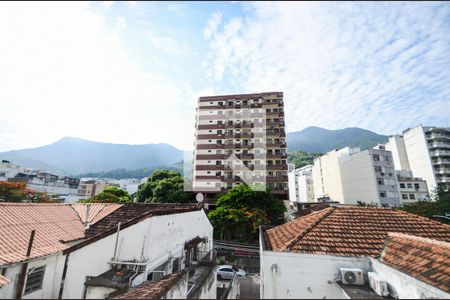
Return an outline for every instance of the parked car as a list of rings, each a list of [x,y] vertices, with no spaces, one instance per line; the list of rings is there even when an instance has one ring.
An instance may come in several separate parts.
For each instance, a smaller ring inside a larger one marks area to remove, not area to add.
[[[231,280],[233,277],[235,273],[237,277],[238,276],[243,277],[247,275],[247,272],[241,269],[235,267],[231,265],[221,265],[217,267],[217,278],[220,280],[224,279]]]

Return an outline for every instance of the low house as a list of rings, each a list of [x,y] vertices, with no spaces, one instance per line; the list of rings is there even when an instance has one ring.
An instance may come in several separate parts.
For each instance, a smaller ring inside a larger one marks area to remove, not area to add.
[[[184,275],[180,277],[176,276],[178,282],[174,286],[187,287],[171,294],[163,294],[167,298],[173,297],[180,298],[206,298],[215,297],[215,261],[212,251],[212,227],[202,208],[196,204],[37,204],[0,204],[0,270],[3,277],[1,281],[4,286],[0,288],[0,298],[104,298],[113,293],[117,295],[151,284],[165,286],[168,277],[173,279],[175,275],[182,271]]]
[[[330,207],[273,228],[262,227],[260,231],[261,277],[261,298],[335,298],[342,299],[367,297],[376,299],[377,295],[368,285],[369,272],[376,274],[379,279],[386,282],[390,295],[401,298],[422,297],[449,298],[448,275],[448,266],[450,262],[448,251],[443,253],[450,241],[450,226],[438,222],[397,210],[379,208],[347,207]],[[444,269],[425,259],[416,264],[410,261],[417,251],[412,248],[399,247],[400,239],[417,239],[416,246],[420,248],[420,241],[436,245],[426,248],[431,251],[429,257],[443,263]],[[343,269],[356,270],[356,275],[361,277],[361,285],[347,285],[342,275]],[[398,233],[409,235],[399,237]],[[447,287],[441,283],[447,281]],[[410,284],[403,284],[406,279]]]

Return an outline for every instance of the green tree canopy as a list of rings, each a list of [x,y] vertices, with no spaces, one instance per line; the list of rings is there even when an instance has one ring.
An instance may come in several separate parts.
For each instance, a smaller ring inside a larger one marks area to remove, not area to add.
[[[163,203],[183,203],[196,202],[195,198],[193,193],[184,191],[184,184],[183,177],[177,172],[166,170],[156,170],[148,179],[147,181],[139,186],[136,196],[138,202]]]
[[[424,201],[420,201],[403,206],[401,210],[411,213],[430,218],[437,215],[446,216],[446,214],[450,214],[450,192],[448,189],[447,191],[440,189],[441,190],[436,190],[432,193],[431,200]],[[439,218],[440,221],[450,224],[450,220],[443,218]]]
[[[111,186],[104,188],[103,192],[87,200],[82,200],[78,202],[83,203],[121,203],[119,204],[128,203],[132,203],[133,201],[128,192],[117,187]]]
[[[289,153],[288,154],[288,161],[289,163],[293,163],[295,166],[295,168],[300,168],[310,164],[313,164],[314,159],[322,155],[321,153],[311,152],[311,153],[303,151],[297,151]]]
[[[282,200],[276,198],[271,194],[270,190],[262,191],[254,191],[249,185],[241,184],[219,196],[216,202],[216,209],[208,213],[211,222],[215,229],[216,237],[220,238],[231,239],[236,238],[242,241],[254,241],[257,237],[257,232],[259,225],[266,224],[280,224],[284,222],[284,214],[286,208]]]

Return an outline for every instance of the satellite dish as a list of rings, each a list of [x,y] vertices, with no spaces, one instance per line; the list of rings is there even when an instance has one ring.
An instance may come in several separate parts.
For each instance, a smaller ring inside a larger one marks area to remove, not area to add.
[[[197,193],[196,198],[196,199],[199,203],[203,202],[204,199],[204,195],[201,193]]]

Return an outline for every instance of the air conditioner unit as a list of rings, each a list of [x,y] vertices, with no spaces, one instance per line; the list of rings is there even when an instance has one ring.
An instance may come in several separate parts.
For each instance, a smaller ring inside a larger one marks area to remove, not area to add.
[[[361,269],[351,268],[340,268],[342,282],[343,284],[358,285],[364,285],[364,278],[363,273]]]
[[[389,295],[388,287],[386,281],[381,281],[377,273],[373,272],[368,272],[369,284],[372,289],[380,296],[382,296],[384,297]]]

